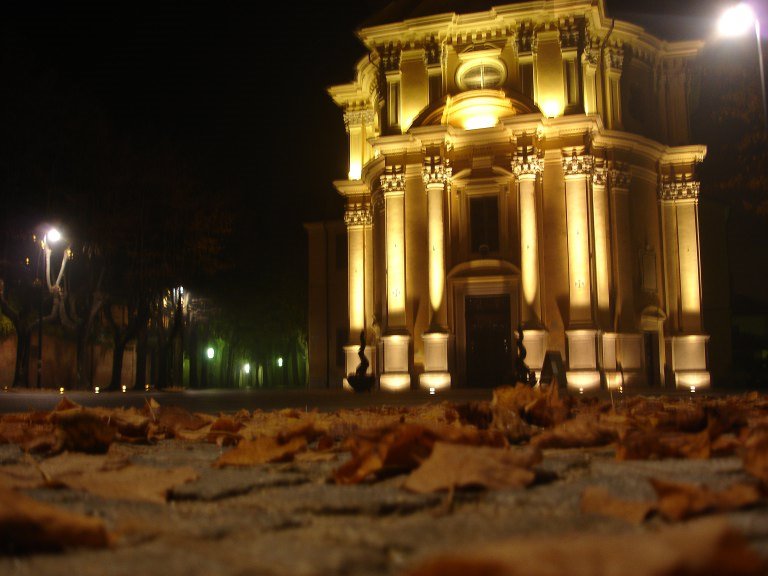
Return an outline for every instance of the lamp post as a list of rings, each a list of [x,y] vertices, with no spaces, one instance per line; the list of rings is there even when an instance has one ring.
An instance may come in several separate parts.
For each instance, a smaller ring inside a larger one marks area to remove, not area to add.
[[[40,285],[38,313],[38,347],[37,370],[37,387],[39,390],[42,386],[42,350],[43,328],[43,291],[47,288],[49,292],[51,288],[50,279],[50,260],[51,250],[50,245],[55,244],[60,241],[62,237],[60,232],[55,228],[50,228],[44,235],[41,244],[42,253],[45,257],[45,280]]]
[[[758,55],[758,62],[760,77],[764,127],[768,130],[768,105],[766,99],[765,75],[763,62],[762,45],[759,20],[754,11],[748,4],[743,3],[739,3],[725,10],[721,15],[718,21],[717,28],[718,35],[722,37],[735,37],[744,35],[754,28]]]

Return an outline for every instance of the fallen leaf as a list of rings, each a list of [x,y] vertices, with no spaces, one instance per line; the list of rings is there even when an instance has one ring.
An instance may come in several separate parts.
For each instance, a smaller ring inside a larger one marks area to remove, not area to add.
[[[222,454],[214,464],[215,467],[236,466],[250,466],[272,462],[281,462],[291,460],[297,452],[304,450],[307,445],[307,439],[302,436],[295,436],[285,443],[280,443],[276,438],[265,436],[249,440],[243,440],[234,448]]]
[[[621,574],[636,576],[716,576],[722,574],[733,576],[755,576],[764,574],[765,564],[758,554],[750,548],[744,536],[724,523],[709,520],[691,523],[650,533],[596,536],[583,534],[534,538],[516,538],[473,547],[464,552],[450,552],[426,561],[406,572],[405,576],[537,576],[610,576]]]
[[[758,428],[752,432],[746,441],[743,457],[743,465],[745,470],[751,475],[759,479],[764,485],[768,485],[768,428]]]
[[[11,464],[0,466],[0,488],[11,489],[15,490],[35,488],[44,485],[44,478],[39,469],[31,464],[27,463],[25,464]]]
[[[115,470],[101,470],[91,471],[86,474],[66,474],[56,478],[57,482],[73,490],[80,490],[107,499],[131,500],[146,501],[158,503],[164,503],[169,492],[173,487],[196,479],[198,475],[192,467],[171,468],[167,469],[142,466],[129,465]]]
[[[618,498],[602,486],[588,486],[581,495],[581,513],[590,514],[620,519],[635,524],[642,524],[655,509],[654,503],[638,500],[627,500]]]
[[[81,547],[103,548],[109,546],[110,538],[101,519],[73,513],[58,507],[39,502],[20,493],[0,487],[0,546],[12,553],[25,552],[59,550],[71,547]]]
[[[594,415],[582,414],[574,418],[563,422],[551,429],[547,430],[532,438],[531,443],[541,448],[565,448],[602,446],[614,442],[618,437],[618,432],[614,427],[603,424]]]
[[[672,432],[663,432],[636,430],[631,430],[618,440],[616,456],[618,460],[643,459],[679,458],[696,459],[706,459],[710,457],[711,451],[710,437],[706,430],[695,434]]]
[[[92,453],[105,453],[116,436],[116,429],[105,422],[98,414],[87,410],[73,409],[54,413],[52,419],[56,426],[56,443],[52,448],[51,452],[60,452],[65,450]]]
[[[428,493],[457,488],[478,487],[493,489],[526,487],[532,483],[536,474],[529,468],[542,460],[540,450],[531,447],[519,448],[496,448],[436,442],[429,457],[405,480],[404,488],[417,493]]]
[[[650,481],[658,496],[658,510],[663,517],[671,521],[677,521],[711,512],[724,512],[752,506],[760,500],[761,495],[757,486],[751,484],[737,483],[721,491],[714,491],[707,487],[693,484],[673,482],[651,478]]]

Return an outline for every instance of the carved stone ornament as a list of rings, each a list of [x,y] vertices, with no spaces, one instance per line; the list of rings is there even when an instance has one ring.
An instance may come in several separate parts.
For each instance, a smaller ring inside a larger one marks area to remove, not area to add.
[[[617,165],[608,171],[608,176],[611,188],[620,189],[628,189],[631,181],[631,174],[627,166],[623,165]]]
[[[375,115],[373,109],[364,109],[360,110],[349,111],[344,113],[344,122],[347,133],[352,125],[373,124]]]
[[[671,201],[675,200],[698,199],[700,191],[700,182],[695,180],[670,180],[662,181],[659,190],[659,199]]]
[[[384,72],[394,72],[399,71],[400,67],[401,49],[401,45],[389,44],[381,47],[380,51],[381,61]]]
[[[583,26],[583,21],[575,21],[572,19],[567,19],[563,18],[558,22],[560,44],[562,49],[577,49],[579,46],[581,41]]]
[[[533,148],[529,148],[525,154],[519,147],[517,152],[513,157],[511,163],[511,168],[514,174],[518,177],[522,175],[536,175],[542,172],[543,168],[543,160],[538,156]]]
[[[404,193],[405,189],[405,175],[402,166],[391,166],[386,168],[384,173],[380,177],[381,188],[384,194],[391,193]]]
[[[440,185],[450,186],[450,180],[452,173],[452,169],[448,160],[444,160],[439,156],[433,156],[429,157],[425,157],[422,173],[423,181],[426,186],[439,184]]]
[[[595,158],[595,163],[593,169],[592,176],[593,180],[593,184],[597,186],[606,186],[608,178],[608,171],[604,161],[602,162]]]
[[[372,221],[372,216],[369,204],[351,204],[346,207],[344,217],[345,225],[350,226],[371,225]]]
[[[534,30],[532,24],[529,22],[524,22],[518,27],[516,40],[518,52],[519,54],[528,53],[532,51],[534,39]]]
[[[607,65],[609,69],[620,72],[622,70],[624,61],[624,51],[623,47],[614,45],[607,48],[605,53]]]
[[[600,43],[599,39],[590,35],[585,42],[582,57],[584,62],[585,62],[591,66],[597,66],[599,57]]]
[[[569,156],[564,150],[563,159],[563,167],[564,175],[588,175],[592,173],[594,161],[593,156],[586,154],[577,154],[576,150],[573,150]]]
[[[430,37],[424,44],[424,59],[426,67],[432,67],[439,66],[441,63],[442,50],[440,45],[434,37]]]

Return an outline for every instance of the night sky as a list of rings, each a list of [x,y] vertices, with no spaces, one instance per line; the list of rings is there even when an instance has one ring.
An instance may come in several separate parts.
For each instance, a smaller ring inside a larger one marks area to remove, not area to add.
[[[49,71],[97,101],[118,130],[128,135],[136,147],[161,138],[186,159],[191,171],[214,193],[230,199],[237,207],[236,235],[251,246],[247,263],[240,262],[249,277],[255,275],[269,253],[279,253],[280,266],[305,267],[303,221],[341,217],[341,203],[331,181],[346,177],[345,136],[341,114],[324,91],[330,85],[352,80],[355,61],[365,53],[352,31],[387,2],[380,0],[361,0],[354,2],[279,2],[264,16],[258,2],[156,0],[152,2],[12,0],[1,4],[0,19],[5,49],[10,46],[31,56],[39,69]],[[608,0],[608,14],[640,24],[665,38],[707,37],[720,3],[713,0]]]

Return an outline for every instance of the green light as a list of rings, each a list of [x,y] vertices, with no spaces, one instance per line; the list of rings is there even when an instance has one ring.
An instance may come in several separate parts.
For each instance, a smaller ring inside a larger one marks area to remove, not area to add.
[[[215,354],[214,348],[212,347],[208,347],[206,351],[207,358],[209,359],[213,359]]]

